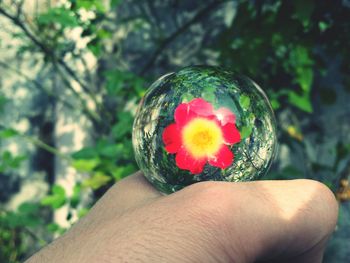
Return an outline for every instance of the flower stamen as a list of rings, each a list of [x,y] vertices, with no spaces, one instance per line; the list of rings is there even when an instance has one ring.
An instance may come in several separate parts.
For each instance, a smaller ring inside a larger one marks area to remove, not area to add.
[[[223,142],[222,132],[219,126],[213,121],[207,119],[201,118],[196,118],[188,123],[183,129],[182,136],[185,148],[190,152],[193,157],[198,158],[206,157],[214,155],[220,148]]]

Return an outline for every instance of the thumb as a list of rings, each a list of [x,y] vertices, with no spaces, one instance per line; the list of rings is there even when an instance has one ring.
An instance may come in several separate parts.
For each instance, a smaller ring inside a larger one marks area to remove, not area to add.
[[[289,181],[263,181],[240,183],[229,183],[215,182],[193,185],[192,189],[188,189],[189,192],[200,192],[202,210],[208,210],[207,222],[216,222],[214,226],[223,248],[229,255],[233,262],[275,261],[280,262],[321,262],[326,242],[333,231],[337,220],[338,206],[333,194],[326,186],[318,182],[310,180],[291,180]]]

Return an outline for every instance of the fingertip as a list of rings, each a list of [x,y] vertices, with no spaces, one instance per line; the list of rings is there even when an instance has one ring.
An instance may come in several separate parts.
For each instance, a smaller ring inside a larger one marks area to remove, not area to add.
[[[218,237],[223,240],[218,243],[227,245],[230,251],[240,248],[235,254],[236,258],[255,259],[284,258],[302,253],[318,244],[325,243],[334,230],[337,221],[338,211],[338,205],[332,191],[322,183],[312,180],[302,179],[300,180],[266,181],[243,182],[239,183],[209,182],[203,182],[187,187],[182,193],[189,197],[191,202],[196,203],[196,208],[203,224],[209,229],[214,229]],[[306,253],[306,258],[312,254]]]
[[[309,193],[309,195],[313,195],[312,201],[314,199],[313,205],[314,205],[313,209],[320,215],[319,220],[320,224],[323,226],[324,234],[329,236],[333,232],[336,226],[337,222],[339,209],[339,205],[334,194],[328,186],[321,182],[315,180],[305,179],[294,180],[302,187],[306,188]]]

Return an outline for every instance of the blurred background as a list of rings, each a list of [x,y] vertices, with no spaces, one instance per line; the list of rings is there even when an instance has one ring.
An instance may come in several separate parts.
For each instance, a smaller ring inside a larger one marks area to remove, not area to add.
[[[137,170],[131,143],[132,124],[137,104],[149,85],[161,75],[185,66],[198,64],[219,65],[251,77],[265,90],[275,111],[278,123],[279,152],[267,179],[311,178],[325,183],[336,195],[340,205],[339,221],[334,235],[327,248],[324,262],[350,262],[350,189],[348,180],[350,176],[350,0],[283,0],[234,0],[230,1],[210,0],[144,0],[0,0],[0,262],[19,262],[63,233],[86,212],[112,184]]]

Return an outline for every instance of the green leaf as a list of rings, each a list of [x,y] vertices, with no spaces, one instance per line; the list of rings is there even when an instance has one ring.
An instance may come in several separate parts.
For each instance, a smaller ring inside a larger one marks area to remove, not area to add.
[[[94,56],[98,57],[102,54],[103,48],[101,44],[97,38],[94,39],[87,44],[87,48],[92,52]]]
[[[136,171],[136,167],[134,165],[130,164],[125,166],[119,167],[117,167],[111,171],[112,174],[116,181],[117,181],[135,172]]]
[[[247,95],[243,95],[243,93],[240,97],[239,101],[242,108],[246,110],[248,110],[250,106],[250,99]]]
[[[99,150],[99,154],[104,157],[110,158],[114,158],[116,159],[124,154],[124,149],[122,144],[109,144],[111,145],[106,145],[100,148]]]
[[[35,203],[34,203],[25,202],[21,204],[18,208],[18,212],[22,213],[23,214],[34,214],[38,213],[39,209],[39,205]]]
[[[84,172],[89,172],[93,171],[96,166],[100,164],[100,162],[101,162],[99,158],[96,158],[92,159],[80,159],[74,160],[72,161],[72,165],[77,171]]]
[[[302,23],[304,27],[307,27],[309,25],[312,14],[314,10],[315,5],[313,0],[306,0],[308,1],[302,0],[294,0],[293,2],[295,6],[295,14],[297,19]]]
[[[7,98],[1,94],[0,95],[0,114],[2,114],[5,108],[6,103],[7,105],[8,99],[9,98]]]
[[[307,92],[311,90],[311,88],[313,81],[313,71],[311,67],[301,67],[297,68],[297,75],[296,79],[298,83],[305,92]]]
[[[96,33],[99,39],[107,39],[112,37],[114,35],[111,32],[104,29],[99,29]]]
[[[35,227],[42,224],[42,222],[39,213],[39,204],[26,202],[21,204],[18,208],[16,212],[9,211],[2,215],[0,219],[1,219],[2,223],[6,223],[7,226],[11,228],[26,227]]]
[[[40,14],[37,18],[38,23],[42,25],[60,24],[63,28],[70,28],[77,27],[79,24],[78,20],[74,13],[71,11],[62,7],[58,7],[60,8],[52,8],[50,9],[45,13]]]
[[[52,187],[51,194],[45,197],[41,200],[41,204],[45,206],[50,206],[54,209],[57,209],[61,207],[65,204],[66,200],[66,195],[65,191],[63,187],[58,185],[55,185]]]
[[[247,138],[251,135],[253,128],[252,126],[243,126],[241,129],[240,133],[241,137],[241,139],[243,139]]]
[[[46,226],[46,227],[49,232],[54,233],[59,232],[62,228],[56,223],[51,223]]]
[[[77,7],[79,8],[83,8],[87,10],[91,10],[93,11],[95,10],[99,12],[103,13],[107,10],[105,10],[105,6],[103,5],[103,1],[99,0],[76,0]]]
[[[281,105],[280,104],[278,100],[276,99],[272,99],[270,100],[272,108],[275,110],[279,109]]]
[[[76,184],[73,189],[73,192],[70,202],[71,207],[76,208],[78,205],[80,201],[81,187],[82,189],[81,184]]]
[[[110,5],[113,9],[114,8],[119,5],[122,1],[120,0],[110,0]]]
[[[4,172],[9,169],[14,169],[19,168],[19,167],[24,160],[28,157],[24,155],[14,156],[8,151],[4,151],[0,157],[0,172]]]
[[[313,112],[313,109],[309,95],[299,95],[293,91],[291,91],[288,95],[288,99],[291,104],[302,110],[306,112],[311,113]]]
[[[186,93],[182,95],[182,102],[189,102],[194,99],[194,96],[190,93]]]
[[[92,177],[85,180],[82,184],[83,187],[90,187],[95,190],[107,184],[112,178],[108,176],[101,172],[95,172]]]
[[[123,138],[126,134],[131,133],[133,122],[133,118],[130,112],[120,112],[118,115],[118,121],[112,128],[112,133],[114,137],[114,138],[118,140]]]
[[[86,147],[78,151],[73,154],[72,153],[72,158],[77,159],[93,159],[98,157],[98,154],[96,149],[92,147]]]
[[[130,89],[125,89],[125,87],[130,87],[134,92],[140,96],[144,93],[145,89],[144,84],[144,79],[130,72],[124,72],[119,70],[113,69],[115,70],[109,70],[104,72],[104,74],[106,78],[106,82],[105,87],[109,95],[119,95],[120,97],[120,93],[122,90],[129,93],[127,93],[129,96]]]
[[[6,139],[12,137],[17,136],[19,134],[16,130],[9,128],[1,130],[0,131],[0,138]]]
[[[124,82],[124,77],[120,71],[116,70],[105,71],[106,81],[106,89],[109,95],[116,95],[119,93],[123,86]]]
[[[210,87],[205,87],[204,91],[201,93],[201,97],[205,99],[207,101],[214,105],[216,104],[215,88],[212,86],[208,86]]]
[[[321,20],[318,24],[320,31],[323,32],[327,30],[329,28],[330,28],[331,25],[329,23],[322,21]]]
[[[83,208],[79,210],[78,213],[78,217],[79,219],[85,216],[89,211],[89,209],[87,208]]]
[[[290,57],[290,61],[289,61],[294,68],[298,68],[309,67],[313,65],[314,63],[313,59],[311,58],[310,51],[309,49],[303,46],[299,45],[297,45],[291,49],[289,59]]]

